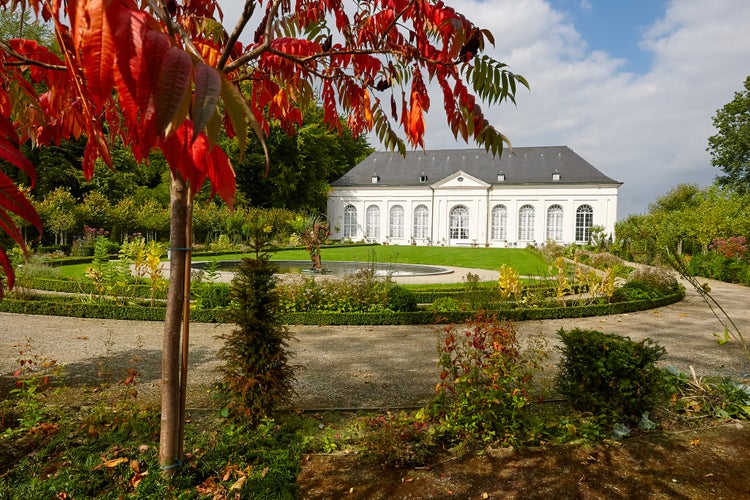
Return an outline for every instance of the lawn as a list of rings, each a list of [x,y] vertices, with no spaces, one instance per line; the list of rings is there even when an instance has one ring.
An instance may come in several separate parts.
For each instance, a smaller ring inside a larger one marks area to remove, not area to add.
[[[323,248],[321,252],[323,262],[330,261],[377,262],[407,264],[419,264],[462,267],[480,269],[498,270],[503,263],[514,268],[519,274],[529,276],[541,276],[547,274],[547,264],[538,253],[524,249],[478,248],[469,247],[383,246],[340,246]],[[309,254],[302,248],[292,250],[280,250],[272,253],[272,260],[309,260]],[[75,264],[59,267],[62,278],[82,278],[90,264]],[[238,260],[251,254],[231,254],[215,257],[196,256],[194,261],[217,260]]]
[[[345,246],[325,248],[321,250],[322,260],[333,261],[383,262],[387,263],[440,265],[493,270],[499,270],[502,264],[509,265],[523,275],[533,275],[546,274],[547,265],[542,257],[537,253],[524,249],[478,248],[464,247],[413,246],[365,246],[349,247]],[[310,256],[303,250],[283,250],[275,253],[273,258],[283,260],[307,260]]]

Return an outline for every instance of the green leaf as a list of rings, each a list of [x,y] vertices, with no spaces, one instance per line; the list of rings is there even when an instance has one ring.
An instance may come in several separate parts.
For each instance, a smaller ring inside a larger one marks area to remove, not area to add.
[[[222,74],[221,79],[222,84],[221,95],[233,126],[237,135],[241,154],[246,150],[248,137],[247,132],[247,125],[249,123],[262,146],[265,154],[266,162],[266,170],[268,170],[270,163],[270,157],[264,135],[261,126],[250,108],[241,92],[226,76]]]
[[[243,154],[246,149],[248,137],[247,132],[247,121],[252,113],[244,98],[240,92],[225,75],[221,75],[221,96],[227,113],[235,131],[239,145],[240,150]]]
[[[724,345],[729,342],[730,338],[730,334],[728,328],[726,327],[725,326],[723,336],[720,335],[716,333],[713,334],[716,339],[716,342],[720,345]]]

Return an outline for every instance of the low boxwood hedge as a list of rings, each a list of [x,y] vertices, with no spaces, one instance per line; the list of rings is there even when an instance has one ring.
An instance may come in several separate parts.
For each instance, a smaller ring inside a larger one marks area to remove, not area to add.
[[[163,321],[165,316],[165,309],[161,307],[150,307],[130,305],[84,303],[67,297],[21,300],[6,298],[0,301],[0,311],[14,313],[65,316],[88,318]],[[348,313],[318,312],[288,313],[283,316],[283,321],[290,325],[414,325],[463,322],[476,315],[476,311],[459,311],[439,312],[425,311],[403,312],[383,311],[379,312],[354,312]],[[561,307],[518,308],[504,307],[486,310],[486,313],[495,314],[500,318],[515,321],[572,318],[620,314],[660,307],[679,302],[684,296],[684,292],[677,292],[657,299],[647,299],[624,302]],[[226,309],[196,310],[191,311],[191,318],[194,322],[217,323],[226,322]]]
[[[70,298],[49,298],[33,300],[21,300],[5,298],[0,303],[0,311],[11,313],[88,318],[153,321],[164,321],[166,309],[162,307],[148,307],[132,305],[122,305],[113,303],[101,304],[84,303]],[[191,317],[192,321],[204,323],[215,323],[224,321],[225,309],[216,309],[214,310],[199,310],[191,311]]]
[[[35,290],[81,294],[95,294],[96,290],[94,284],[88,280],[70,280],[46,278],[26,278],[22,281],[24,287]],[[134,287],[134,297],[139,298],[150,298],[151,294],[151,287],[145,283]],[[155,297],[157,299],[166,299],[167,295],[167,289],[157,290]]]

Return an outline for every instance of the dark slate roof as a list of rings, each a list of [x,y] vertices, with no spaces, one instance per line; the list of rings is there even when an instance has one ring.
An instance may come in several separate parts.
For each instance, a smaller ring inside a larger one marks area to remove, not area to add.
[[[506,148],[500,157],[495,157],[481,149],[463,149],[420,151],[407,152],[405,157],[393,152],[374,152],[342,177],[332,183],[333,187],[372,185],[372,176],[377,173],[380,186],[408,186],[432,184],[460,170],[490,184],[497,184],[498,173],[502,171],[505,175],[505,184],[547,184],[552,182],[552,172],[560,172],[559,184],[622,184],[601,172],[565,145],[540,147],[515,147],[511,151]],[[423,172],[427,177],[427,182],[420,182],[420,176]]]

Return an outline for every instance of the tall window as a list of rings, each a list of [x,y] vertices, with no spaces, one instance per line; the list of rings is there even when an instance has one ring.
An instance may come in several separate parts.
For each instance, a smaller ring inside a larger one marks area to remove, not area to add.
[[[367,239],[372,240],[377,240],[380,236],[380,208],[375,205],[370,205],[366,211],[366,220],[365,235]]]
[[[449,220],[449,231],[450,239],[468,239],[469,235],[468,225],[469,227],[469,211],[467,207],[460,205],[458,205],[451,210]]]
[[[430,228],[429,219],[429,211],[427,205],[420,204],[414,209],[413,237],[419,239],[424,239],[429,238],[430,233],[429,232]]]
[[[404,238],[404,211],[403,207],[399,205],[396,205],[390,208],[389,231],[389,237],[394,238]]]
[[[357,234],[357,211],[355,206],[351,205],[347,205],[344,210],[343,221],[342,234],[343,238],[356,238]]]
[[[519,211],[519,220],[518,237],[519,241],[534,241],[534,234],[535,212],[534,207],[530,205],[523,205]]]
[[[503,205],[497,205],[492,209],[491,218],[491,239],[496,240],[507,240],[507,208]]]
[[[564,212],[562,206],[556,204],[549,207],[547,213],[547,230],[546,239],[549,241],[562,241],[563,237],[563,214]]]
[[[576,219],[575,236],[576,242],[587,243],[590,238],[590,231],[593,224],[593,208],[589,205],[580,205],[576,212]]]

